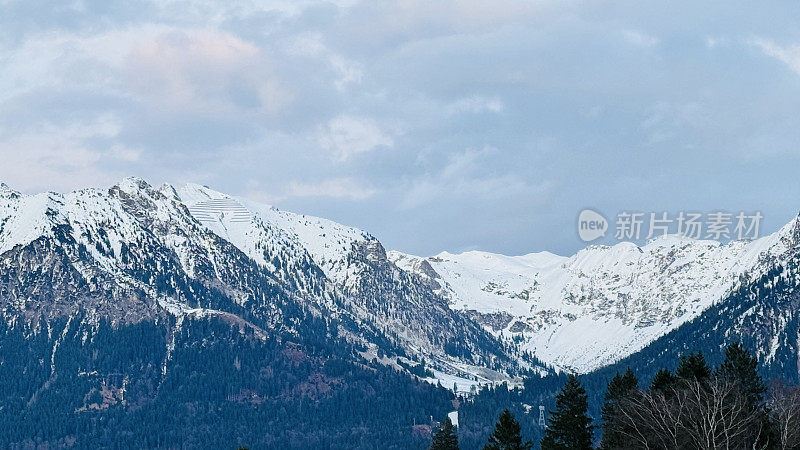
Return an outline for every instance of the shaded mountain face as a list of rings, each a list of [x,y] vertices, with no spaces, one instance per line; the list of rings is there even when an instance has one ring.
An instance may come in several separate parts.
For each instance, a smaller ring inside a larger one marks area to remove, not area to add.
[[[710,307],[697,317],[654,341],[638,352],[597,372],[607,374],[614,369],[630,367],[639,372],[645,380],[649,378],[659,369],[666,367],[672,369],[680,355],[702,351],[710,364],[718,364],[723,360],[725,348],[732,343],[740,343],[759,360],[759,369],[767,379],[780,379],[793,384],[800,382],[800,318],[797,311],[800,306],[800,254],[796,254],[786,260],[777,262],[756,279],[733,290],[726,298]]]
[[[642,247],[623,242],[614,246],[591,246],[568,258],[544,252],[512,257],[482,252],[470,252],[459,254],[443,253],[433,257],[423,258],[392,251],[388,257],[398,265],[428,281],[429,287],[448,300],[452,308],[467,313],[492,333],[517,342],[521,350],[530,351],[544,362],[570,371],[587,372],[618,360],[641,349],[654,340],[699,315],[709,307],[727,297],[739,286],[753,282],[776,264],[791,259],[798,252],[798,222],[796,218],[776,233],[754,241],[737,241],[722,245],[714,241],[693,240],[670,236],[657,239]]]

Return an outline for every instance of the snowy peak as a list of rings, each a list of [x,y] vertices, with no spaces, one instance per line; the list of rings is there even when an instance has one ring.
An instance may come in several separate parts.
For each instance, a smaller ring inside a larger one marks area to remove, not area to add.
[[[139,192],[140,191],[144,191],[151,190],[152,186],[143,179],[138,177],[126,177],[111,188],[117,188],[121,190],[130,194]]]
[[[221,193],[204,186],[188,184],[177,191],[178,196],[197,220],[222,237],[228,240],[262,264],[270,263],[263,253],[263,248],[294,248],[297,253],[307,253],[317,266],[323,270],[328,278],[338,283],[346,283],[353,274],[348,259],[352,252],[362,248],[381,249],[371,254],[386,258],[376,239],[364,231],[325,219],[282,211],[271,206]]]
[[[214,200],[220,200],[231,199],[234,197],[212,189],[206,186],[193,183],[188,183],[178,189],[176,189],[170,185],[166,184],[162,186],[162,190],[174,191],[185,205],[190,206],[203,202]]]
[[[252,213],[233,197],[196,184],[189,184],[176,191],[172,186],[166,185],[162,187],[162,191],[173,193],[176,199],[184,204],[194,218],[226,239],[234,236],[234,245],[256,224]]]
[[[776,233],[776,239],[780,241],[785,247],[790,248],[800,246],[800,214],[799,214]]]
[[[0,197],[18,196],[22,195],[20,193],[14,190],[5,183],[4,182],[0,182]]]
[[[495,339],[460,313],[447,308],[446,303],[432,291],[432,287],[412,272],[403,271],[389,261],[385,249],[376,238],[360,229],[343,225],[326,219],[288,212],[239,197],[230,196],[199,185],[188,185],[176,191],[178,196],[196,220],[215,233],[227,240],[289,284],[308,290],[323,283],[307,270],[308,266],[318,267],[324,276],[327,298],[354,314],[358,322],[374,323],[378,329],[387,330],[404,344],[411,354],[442,353],[441,342],[453,341],[445,350],[450,356],[433,358],[441,364],[447,364],[451,369],[471,373],[461,361],[451,361],[455,353],[474,354],[468,358],[485,358],[487,349],[492,349],[491,364],[516,365],[518,361],[510,362],[506,353],[514,350],[501,348]],[[433,342],[439,342],[438,348],[432,348]]]

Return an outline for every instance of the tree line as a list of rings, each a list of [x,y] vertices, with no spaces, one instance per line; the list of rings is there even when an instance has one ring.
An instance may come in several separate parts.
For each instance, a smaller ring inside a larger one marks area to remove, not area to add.
[[[608,383],[601,412],[600,425],[596,427],[588,413],[588,396],[578,377],[570,375],[557,397],[555,409],[550,412],[547,428],[539,443],[542,450],[593,449],[654,449],[663,450],[698,449],[800,449],[800,388],[787,386],[776,380],[768,388],[758,371],[758,360],[736,342],[726,348],[724,361],[715,368],[710,367],[701,352],[681,356],[675,372],[664,369],[658,371],[648,386],[640,388],[638,379],[629,368],[623,374],[617,373]],[[530,450],[534,443],[522,439],[519,424],[507,408],[501,414],[483,450]],[[430,450],[455,450],[459,448],[456,430],[449,418],[444,420],[433,437]]]

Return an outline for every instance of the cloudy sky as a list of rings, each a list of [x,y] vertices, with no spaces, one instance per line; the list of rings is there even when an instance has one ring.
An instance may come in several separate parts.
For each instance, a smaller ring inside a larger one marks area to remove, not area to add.
[[[78,1],[0,0],[0,180],[23,192],[64,191],[86,186],[109,186],[125,176],[139,175],[153,184],[195,182],[290,210],[323,216],[371,231],[389,247],[419,254],[478,249],[516,254],[545,249],[566,255],[583,246],[574,227],[578,212],[587,206],[613,216],[619,211],[762,211],[764,231],[773,231],[796,215],[800,205],[800,10],[795,2],[670,2],[541,0],[339,1]]]

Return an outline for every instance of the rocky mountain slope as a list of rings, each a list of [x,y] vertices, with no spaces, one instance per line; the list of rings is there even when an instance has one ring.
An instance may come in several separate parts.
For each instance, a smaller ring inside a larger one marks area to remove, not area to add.
[[[380,242],[367,232],[320,218],[293,213],[215,191],[200,185],[188,184],[177,191],[177,197],[200,223],[230,242],[260,264],[294,286],[307,286],[310,281],[297,278],[305,272],[296,269],[311,264],[320,269],[330,289],[323,294],[323,298],[336,298],[344,310],[353,313],[356,321],[366,320],[404,344],[404,348],[419,357],[432,357],[440,370],[479,381],[499,380],[501,376],[485,369],[537,367],[537,363],[525,360],[512,344],[503,349],[492,336],[480,329],[467,317],[450,309],[445,301],[431,290],[427,282],[414,273],[401,270],[387,258],[387,253]]]
[[[280,211],[193,185],[177,190],[168,184],[155,189],[142,180],[131,177],[108,189],[86,189],[64,194],[48,193],[26,196],[3,186],[0,198],[0,314],[8,324],[31,323],[81,315],[81,320],[131,324],[200,315],[218,315],[256,323],[265,331],[293,332],[307,316],[319,317],[336,328],[336,336],[362,347],[362,357],[398,367],[395,358],[404,358],[411,367],[424,360],[438,373],[484,381],[502,380],[532,365],[461,313],[452,310],[415,275],[402,271],[389,261],[381,244],[368,233],[328,221]]]

